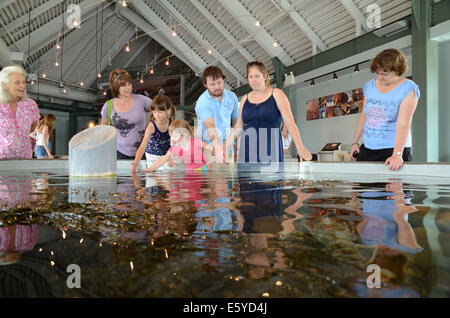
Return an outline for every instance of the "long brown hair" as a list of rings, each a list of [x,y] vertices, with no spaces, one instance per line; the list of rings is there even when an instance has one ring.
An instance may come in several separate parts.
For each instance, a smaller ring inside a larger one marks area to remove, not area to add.
[[[170,98],[164,95],[157,95],[152,101],[150,108],[152,112],[156,110],[165,111],[169,111],[170,109],[170,118],[172,122],[176,119],[176,109],[172,102]],[[152,113],[150,120],[153,121],[156,119],[154,117]]]
[[[43,116],[41,120],[40,120],[37,128],[40,133],[44,127],[45,126],[49,127],[48,128],[49,134],[53,131],[54,125],[54,123],[56,119],[55,115],[51,114],[47,114]]]

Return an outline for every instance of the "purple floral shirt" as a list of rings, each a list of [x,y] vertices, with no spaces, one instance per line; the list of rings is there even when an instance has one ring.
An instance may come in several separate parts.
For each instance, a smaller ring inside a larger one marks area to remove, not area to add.
[[[117,130],[117,151],[127,156],[134,157],[140,145],[145,133],[146,125],[146,110],[150,107],[152,100],[145,96],[137,94],[133,94],[133,107],[127,112],[116,112],[113,105],[111,112],[111,120],[112,124]],[[101,116],[108,119],[108,114],[107,103],[105,103],[101,111]]]

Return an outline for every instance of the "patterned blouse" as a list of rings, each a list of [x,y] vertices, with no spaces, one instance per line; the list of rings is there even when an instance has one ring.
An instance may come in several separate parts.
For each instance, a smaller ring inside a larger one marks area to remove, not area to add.
[[[16,113],[15,115],[8,104],[0,104],[0,159],[32,159],[32,150],[30,138],[31,128],[32,124],[38,121],[40,117],[38,108],[35,102],[29,98],[18,102]]]

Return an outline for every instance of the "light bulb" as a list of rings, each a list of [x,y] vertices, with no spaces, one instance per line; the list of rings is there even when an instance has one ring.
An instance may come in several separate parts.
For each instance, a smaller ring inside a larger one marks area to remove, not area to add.
[[[102,76],[101,73],[98,73],[97,76],[99,78],[103,77]]]
[[[56,66],[59,66],[58,60],[57,62],[56,60],[54,65]]]
[[[58,42],[56,45],[56,49],[60,49],[61,48]]]
[[[42,75],[43,78],[46,78],[46,74],[44,72]]]
[[[256,26],[260,26],[261,25],[259,20],[256,20],[255,26],[256,24]]]
[[[208,54],[212,54],[212,50],[210,49],[208,49]]]
[[[82,80],[80,83],[80,86],[84,86],[84,82]]]
[[[127,6],[127,4],[125,0],[122,1],[122,6],[125,7]]]
[[[278,45],[277,41],[276,40],[273,44],[274,47],[277,47]]]
[[[177,34],[175,30],[175,28],[172,33],[172,37],[173,35],[174,37],[178,35]]]
[[[169,59],[167,59],[165,63],[166,66],[169,66],[170,64]]]

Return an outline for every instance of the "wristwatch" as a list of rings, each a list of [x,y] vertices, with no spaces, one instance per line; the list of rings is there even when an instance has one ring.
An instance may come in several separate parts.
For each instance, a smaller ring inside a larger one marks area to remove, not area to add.
[[[393,155],[397,155],[402,156],[402,153],[404,152],[399,152],[401,151],[397,152],[393,152]]]

